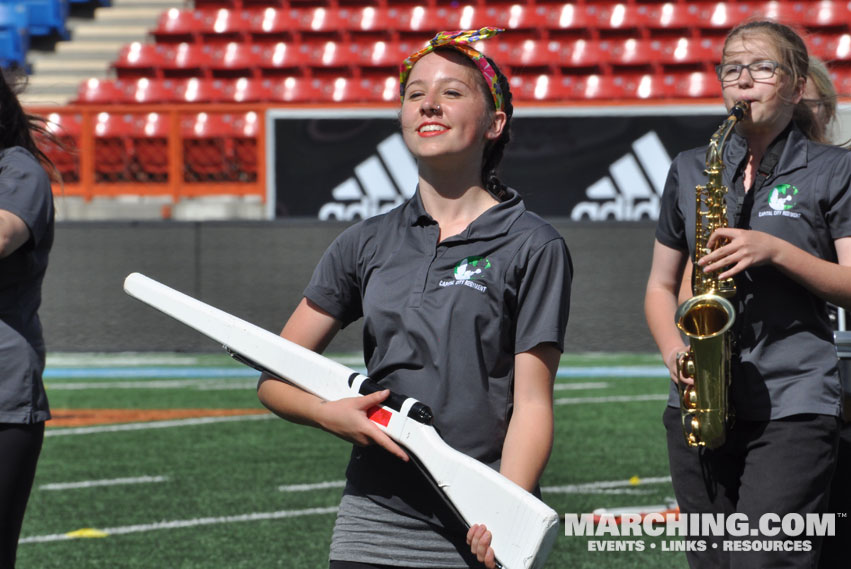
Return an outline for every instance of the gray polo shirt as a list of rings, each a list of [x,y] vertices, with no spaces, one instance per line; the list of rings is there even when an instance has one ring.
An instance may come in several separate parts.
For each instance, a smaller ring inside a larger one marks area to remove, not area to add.
[[[734,304],[737,311],[734,335],[738,354],[733,360],[731,393],[737,418],[750,420],[768,420],[806,413],[839,415],[840,389],[835,351],[825,302],[774,267],[751,267],[736,277],[737,293]],[[762,186],[753,190],[753,205],[749,215],[739,221],[739,227],[765,232],[788,241],[799,248],[825,260],[836,262],[834,239],[851,236],[851,154],[846,149],[811,142],[795,127],[788,134],[779,161]],[[676,157],[670,169],[662,201],[656,237],[664,245],[694,254],[695,228],[695,185],[706,183],[704,147],[683,152]],[[730,226],[735,225],[734,214],[743,186],[739,182],[747,155],[747,144],[744,138],[733,133],[725,147],[723,180],[728,189],[727,202]],[[673,386],[669,405],[680,406]]]
[[[429,404],[435,415],[434,425],[449,445],[497,469],[511,412],[515,355],[547,342],[562,348],[567,321],[572,265],[564,240],[552,226],[527,210],[517,193],[511,189],[508,198],[482,214],[462,233],[438,243],[439,227],[423,208],[418,191],[410,200],[388,213],[362,221],[343,232],[324,254],[304,295],[347,325],[363,316],[363,346],[368,375],[386,387]],[[431,518],[428,505],[408,507],[420,498],[408,466],[377,447],[355,448],[348,470],[349,492],[365,495],[408,512]]]
[[[45,349],[40,321],[37,312],[41,302],[41,287],[48,261],[48,255],[53,242],[54,220],[53,198],[48,175],[35,158],[24,148],[14,147],[0,151],[0,209],[12,212],[25,222],[31,233],[31,239],[8,257],[0,260],[0,423],[31,423],[44,421],[50,418],[48,404],[42,381],[45,358]]]

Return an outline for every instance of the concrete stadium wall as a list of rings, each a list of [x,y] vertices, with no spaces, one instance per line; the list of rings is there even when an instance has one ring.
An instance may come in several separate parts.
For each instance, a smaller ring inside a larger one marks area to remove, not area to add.
[[[283,220],[274,222],[60,222],[45,283],[41,315],[49,351],[165,351],[200,352],[220,350],[214,342],[124,294],[121,283],[130,272],[140,272],[267,329],[278,332],[298,301],[322,252],[347,224],[298,220]],[[575,274],[566,350],[571,352],[604,351],[648,352],[656,349],[644,322],[642,302],[651,257],[654,223],[580,223],[557,219],[551,221],[564,236],[573,257]],[[342,353],[361,350],[359,326],[355,324],[342,331],[328,349]]]

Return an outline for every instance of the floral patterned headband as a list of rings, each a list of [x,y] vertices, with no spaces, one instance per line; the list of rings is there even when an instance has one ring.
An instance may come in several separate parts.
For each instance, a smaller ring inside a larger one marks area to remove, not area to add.
[[[447,32],[440,32],[430,40],[427,46],[406,58],[400,66],[400,96],[403,101],[406,83],[414,64],[427,54],[440,47],[451,47],[465,55],[476,65],[484,77],[492,95],[496,110],[503,110],[504,98],[498,79],[496,71],[489,63],[483,54],[471,46],[476,42],[491,38],[505,30],[488,26],[475,30]]]

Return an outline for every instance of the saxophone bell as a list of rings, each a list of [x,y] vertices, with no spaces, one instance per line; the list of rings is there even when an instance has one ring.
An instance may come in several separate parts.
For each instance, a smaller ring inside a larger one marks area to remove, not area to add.
[[[735,311],[732,305],[726,298],[713,294],[706,294],[690,298],[679,307],[676,314],[677,327],[690,339],[690,349],[678,362],[678,371],[685,377],[693,379],[693,385],[678,384],[684,435],[689,446],[720,447],[726,439],[726,433],[729,416],[729,404],[728,397],[730,377],[730,361],[731,351],[729,331],[735,320]]]

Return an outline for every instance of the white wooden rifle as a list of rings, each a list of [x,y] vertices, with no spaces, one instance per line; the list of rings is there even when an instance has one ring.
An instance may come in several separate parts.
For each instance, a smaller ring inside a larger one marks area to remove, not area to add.
[[[538,569],[542,567],[558,533],[559,521],[557,513],[527,491],[484,464],[454,449],[444,442],[432,425],[432,411],[423,403],[400,394],[392,393],[380,406],[369,411],[369,418],[405,449],[465,525],[484,524],[492,534],[492,546],[499,566],[505,569]],[[124,289],[130,295],[204,334],[222,345],[238,361],[285,380],[328,401],[372,393],[382,388],[373,380],[341,364],[180,292],[138,273],[132,273],[125,280]]]

